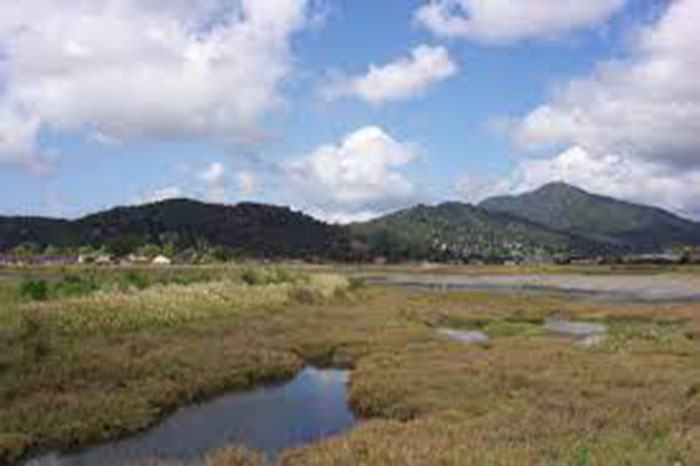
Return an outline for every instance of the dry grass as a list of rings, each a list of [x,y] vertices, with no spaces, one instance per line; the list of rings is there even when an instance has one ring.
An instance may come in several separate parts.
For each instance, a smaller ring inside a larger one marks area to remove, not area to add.
[[[151,424],[174,406],[224,390],[243,388],[272,379],[288,377],[306,363],[352,366],[350,392],[352,407],[370,420],[343,437],[284,453],[279,462],[284,465],[569,465],[699,465],[700,457],[700,311],[696,305],[622,304],[591,303],[544,296],[514,296],[464,292],[430,293],[376,287],[346,293],[347,281],[323,276],[309,282],[314,298],[298,300],[298,288],[278,285],[256,288],[266,299],[241,296],[244,291],[227,282],[149,289],[133,296],[95,295],[77,300],[26,307],[40,324],[26,327],[10,345],[11,363],[0,375],[0,451],[8,458],[29,447],[79,444],[107,438]],[[540,323],[551,316],[603,322],[609,327],[609,338],[590,349],[543,332]],[[433,331],[436,325],[484,329],[493,338],[488,345],[468,346],[447,340]],[[206,459],[205,466],[260,464],[259,459],[240,450],[229,450]]]
[[[489,296],[477,293],[412,295],[401,312],[409,320],[489,329],[492,335],[504,326],[509,328],[487,346],[469,346],[438,339],[422,341],[416,336],[400,350],[393,348],[373,352],[359,361],[351,379],[352,406],[365,415],[376,419],[345,437],[287,453],[280,462],[284,465],[376,465],[391,464],[414,465],[432,464],[459,465],[505,464],[700,465],[697,440],[700,427],[700,347],[686,337],[687,329],[698,324],[698,310],[691,305],[635,305],[623,306],[574,302],[553,298]],[[591,349],[532,330],[536,323],[551,315],[600,320],[610,325],[610,336],[604,344]]]
[[[188,466],[265,466],[266,463],[263,455],[249,451],[241,447],[232,447],[221,450],[215,453],[201,461],[193,463],[189,463]],[[158,461],[143,464],[139,466],[184,466],[183,463],[173,462],[162,462]]]
[[[290,314],[310,306],[296,303],[293,292],[296,286],[309,286],[319,298],[318,305],[323,305],[349,285],[345,279],[319,277],[304,285],[289,284],[250,286],[227,282],[154,287],[137,293],[100,293],[80,298],[39,304],[29,303],[14,309],[21,316],[13,328],[5,328],[1,339],[0,380],[0,463],[16,458],[28,448],[73,446],[101,440],[146,427],[177,406],[227,390],[244,389],[261,383],[290,378],[303,365],[304,345],[286,345],[281,330],[290,325]],[[267,340],[267,331],[276,336]]]

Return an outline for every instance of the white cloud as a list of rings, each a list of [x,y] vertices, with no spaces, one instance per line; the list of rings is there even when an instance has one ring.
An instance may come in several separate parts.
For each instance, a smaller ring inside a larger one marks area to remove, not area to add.
[[[177,186],[169,186],[165,187],[156,189],[149,193],[144,196],[137,198],[137,203],[149,203],[158,202],[170,199],[180,198],[184,196],[184,191],[181,187]]]
[[[247,171],[241,171],[236,174],[236,182],[240,196],[245,197],[249,196],[253,194],[257,191],[259,185],[259,181],[257,177],[254,173]]]
[[[512,174],[503,179],[487,184],[469,184],[469,178],[459,186],[460,193],[474,202],[493,195],[530,191],[550,182],[561,181],[578,186],[589,191],[636,202],[663,207],[685,215],[700,218],[700,205],[697,200],[700,196],[700,169],[679,171],[660,164],[618,155],[592,153],[580,147],[573,147],[551,159],[530,160],[521,162]]]
[[[624,6],[626,0],[429,0],[415,12],[415,21],[436,35],[451,38],[467,38],[484,42],[503,43],[530,39],[551,38],[582,29],[601,25]]]
[[[315,218],[320,219],[326,222],[334,224],[346,225],[351,223],[364,222],[369,221],[385,213],[381,211],[369,210],[353,212],[345,211],[333,211],[335,210],[328,211],[311,209],[307,213]]]
[[[0,162],[7,162],[19,165],[34,173],[41,174],[51,167],[52,161],[50,157],[38,150],[35,138],[39,131],[42,122],[37,118],[27,115],[23,115],[8,111],[0,106]]]
[[[155,202],[176,198],[186,198],[203,199],[216,203],[227,203],[229,198],[230,177],[226,166],[219,161],[206,164],[181,164],[176,167],[179,174],[178,179],[160,188],[145,190],[130,202],[135,204]],[[258,188],[259,183],[257,177],[254,173],[247,171],[238,171],[234,177],[238,199],[253,194]]]
[[[550,102],[537,108],[515,125],[514,138],[522,147],[535,147],[551,145],[579,145],[593,152],[623,154],[636,158],[644,158],[652,163],[687,167],[700,168],[700,82],[697,75],[700,68],[700,50],[697,27],[700,22],[700,2],[693,0],[679,0],[672,3],[658,22],[642,30],[628,59],[602,63],[590,77],[572,82],[559,91]]]
[[[98,140],[116,141],[142,138],[199,137],[237,142],[243,140],[253,131],[261,116],[282,101],[278,85],[289,75],[291,68],[289,41],[291,35],[306,25],[309,7],[307,0],[61,0],[0,1],[0,160],[31,165],[40,159],[37,139],[42,128],[79,133]]]
[[[697,78],[697,71],[700,67],[697,27],[700,22],[700,3],[695,0],[678,0],[671,3],[657,22],[640,29],[627,58],[601,63],[589,77],[571,82],[559,89],[550,102],[540,106],[521,119],[512,121],[509,129],[514,140],[520,147],[530,149],[553,148],[570,148],[553,158],[522,161],[511,175],[486,187],[462,184],[462,191],[481,197],[492,194],[528,190],[550,181],[565,181],[593,191],[634,201],[661,206],[683,214],[700,218],[700,97],[700,82]]]
[[[290,181],[290,187],[302,198],[305,205],[309,210],[320,213],[324,218],[347,219],[358,214],[366,216],[406,204],[412,200],[417,192],[415,187],[399,170],[417,158],[417,148],[412,144],[395,140],[379,127],[364,127],[348,135],[338,144],[323,145],[301,159],[288,162],[284,168]]]
[[[432,86],[439,82],[454,76],[458,71],[458,67],[452,60],[447,49],[441,46],[433,47],[424,45],[420,45],[411,50],[410,55],[381,66],[371,65],[366,74],[355,77],[341,77],[334,80],[320,92],[325,100],[333,100],[345,97],[355,97],[373,105],[379,105],[394,101],[410,99],[424,94]]]
[[[210,164],[208,167],[199,174],[200,179],[205,182],[207,190],[207,197],[211,202],[220,203],[226,202],[227,198],[228,179],[226,169],[222,163],[215,162]]]

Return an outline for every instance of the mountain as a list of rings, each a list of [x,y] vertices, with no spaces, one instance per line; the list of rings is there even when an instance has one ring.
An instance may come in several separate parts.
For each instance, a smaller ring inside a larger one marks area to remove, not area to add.
[[[590,250],[594,243],[567,233],[556,231],[545,226],[504,213],[494,212],[464,203],[450,202],[434,206],[419,206],[397,212],[371,221],[349,226],[355,237],[365,242],[374,256],[381,255],[391,260],[404,259],[462,260],[469,259],[512,259],[546,253],[567,252],[573,250]]]
[[[674,245],[700,245],[700,224],[682,218],[658,208],[639,205],[589,193],[578,188],[561,183],[553,183],[524,195],[490,198],[477,206],[456,202],[449,202],[434,206],[421,205],[393,213],[371,221],[342,227],[328,224],[287,208],[253,203],[219,205],[184,199],[176,199],[136,206],[119,207],[74,220],[66,220],[35,217],[0,217],[0,252],[24,246],[77,248],[86,245],[105,247],[117,255],[124,255],[148,244],[172,247],[177,251],[198,250],[227,257],[274,259],[302,259],[371,260],[381,256],[393,261],[410,260],[473,260],[498,261],[551,256],[561,253],[590,254],[630,251],[658,251]]]
[[[482,202],[479,206],[492,212],[505,213],[544,225],[550,228],[587,238],[591,240],[640,251],[658,251],[670,246],[679,245],[700,245],[700,224],[685,219],[659,208],[640,205],[590,193],[579,188],[563,183],[551,183],[531,192],[516,196],[506,196],[490,198]]]
[[[72,222],[64,220],[35,217],[0,217],[0,251],[6,251],[23,244],[51,245],[60,246],[69,246],[79,243],[80,239],[80,233],[76,225]]]
[[[0,250],[7,250],[25,243],[35,243],[39,245],[74,246],[89,244],[95,246],[107,246],[117,253],[126,253],[145,244],[173,244],[179,250],[206,245],[226,248],[232,254],[237,256],[263,258],[329,258],[342,257],[347,254],[349,243],[345,230],[340,227],[326,224],[304,214],[282,207],[250,203],[243,203],[231,206],[211,204],[185,199],[177,199],[138,206],[120,207],[71,221],[34,218],[0,217]]]

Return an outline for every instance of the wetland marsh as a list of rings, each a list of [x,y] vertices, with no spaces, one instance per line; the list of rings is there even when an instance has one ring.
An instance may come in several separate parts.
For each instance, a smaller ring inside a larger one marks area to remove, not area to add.
[[[244,465],[322,465],[529,464],[700,465],[700,311],[696,302],[630,302],[590,300],[545,293],[497,293],[473,290],[425,291],[411,287],[363,286],[346,278],[343,272],[233,268],[172,270],[168,279],[151,269],[137,270],[149,283],[142,287],[127,285],[121,270],[97,271],[98,289],[65,297],[62,291],[38,302],[20,294],[21,281],[0,281],[0,464],[20,464],[45,452],[88,453],[114,441],[118,444],[162,430],[178,414],[224,400],[274,390],[308,375],[308,366],[344,368],[341,385],[347,389],[346,419],[363,418],[329,434],[282,445],[276,450],[234,434],[205,448],[196,448],[196,433],[177,444],[197,454],[141,455],[135,460],[151,464]],[[557,333],[565,322],[576,332],[605,328],[604,337],[594,345],[578,345]],[[201,419],[202,431],[224,432],[241,421],[219,409]],[[439,333],[437,329],[476,332],[489,340],[467,345]],[[264,416],[262,425],[273,425],[274,416]],[[284,419],[299,417],[276,409]],[[320,388],[318,392],[330,396],[337,392]],[[242,409],[241,418],[255,419]]]

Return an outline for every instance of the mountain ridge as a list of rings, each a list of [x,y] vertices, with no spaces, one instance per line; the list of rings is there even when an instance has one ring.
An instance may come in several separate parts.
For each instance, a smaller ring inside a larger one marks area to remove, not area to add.
[[[192,248],[203,245],[222,246],[230,249],[233,255],[260,258],[299,258],[344,256],[350,243],[341,227],[326,224],[310,216],[285,207],[247,202],[231,205],[214,204],[190,199],[179,198],[133,206],[120,206],[84,216],[74,220],[63,220],[43,218],[0,217],[0,250],[7,250],[24,243],[48,244],[61,247],[75,247],[87,244],[95,246],[111,245],[115,250],[134,248],[149,243],[162,244],[171,243],[182,249]],[[45,241],[48,225],[60,230],[51,241]]]
[[[449,201],[434,205],[419,205],[387,214],[369,221],[342,226],[329,224],[291,208],[251,202],[224,205],[183,198],[172,199],[139,205],[119,206],[71,220],[32,216],[0,216],[0,251],[8,251],[25,244],[74,248],[85,245],[106,246],[118,253],[124,253],[146,244],[173,245],[179,250],[207,247],[224,248],[231,257],[309,259],[370,260],[382,257],[392,260],[478,260],[497,256],[504,259],[569,253],[586,255],[660,251],[672,246],[700,244],[700,224],[654,206],[646,206],[591,193],[580,188],[559,182],[545,185],[536,190],[518,195],[492,197],[476,205],[455,201]]]
[[[350,226],[354,236],[362,238],[373,253],[395,261],[397,256],[408,256],[414,259],[449,260],[517,260],[528,256],[562,254],[573,251],[591,251],[595,245],[584,238],[551,229],[543,225],[505,213],[492,212],[471,204],[452,201],[432,206],[420,205],[395,212],[368,222],[354,224]]]
[[[533,221],[557,230],[580,235],[594,240],[629,246],[639,250],[658,250],[669,246],[689,243],[700,244],[700,224],[658,207],[634,203],[607,196],[591,193],[578,187],[561,182],[545,184],[538,189],[517,195],[499,196],[486,199],[479,204],[483,208],[496,212],[504,212]]]

